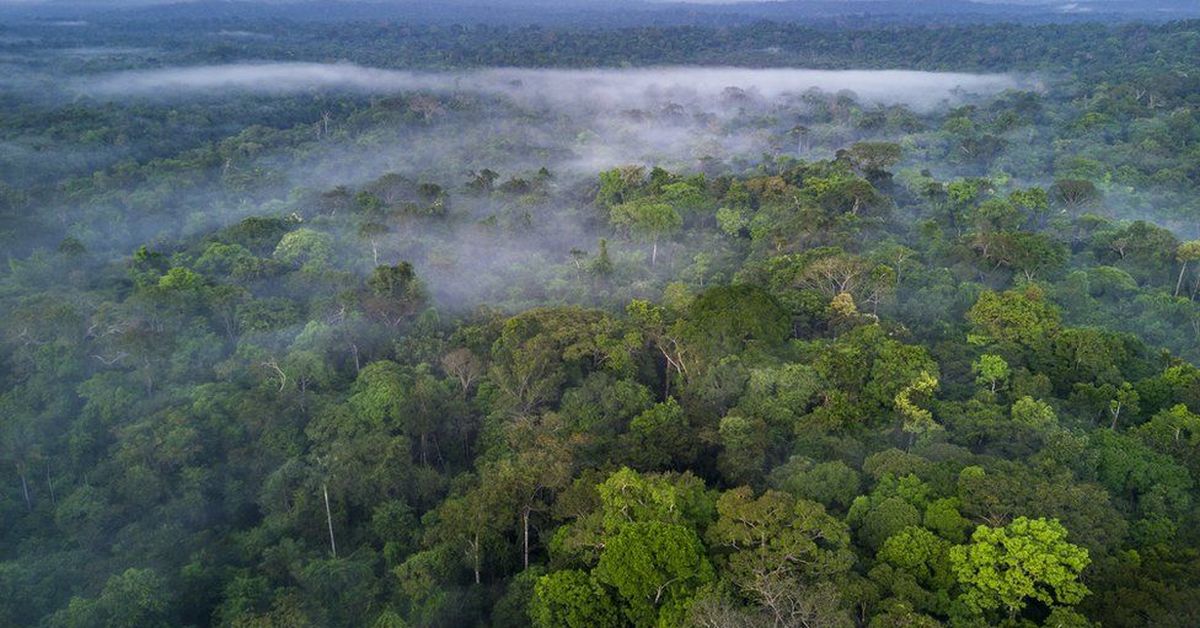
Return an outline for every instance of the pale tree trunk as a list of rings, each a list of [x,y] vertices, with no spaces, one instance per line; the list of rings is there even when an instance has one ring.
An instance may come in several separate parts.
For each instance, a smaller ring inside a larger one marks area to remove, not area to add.
[[[327,485],[323,484],[324,501],[327,517],[327,522],[331,545],[331,550],[333,558],[337,558],[336,544],[332,522]]]
[[[46,480],[48,489],[51,499],[52,505],[56,505],[56,498],[50,473],[49,463],[47,462],[45,467],[46,475]]]
[[[653,267],[656,263],[658,244],[658,239],[656,236],[653,241],[652,248],[652,260],[651,264]]]
[[[528,569],[529,565],[529,528],[530,512],[529,508],[525,508],[522,513],[523,539],[523,565],[524,569]]]
[[[32,512],[32,504],[26,476],[24,472],[19,469],[18,471],[22,486],[24,499],[28,510]]]
[[[1178,297],[1186,271],[1187,267],[1187,261],[1183,261],[1180,272],[1178,276],[1177,283],[1176,288],[1175,286],[1174,296]]]
[[[481,583],[481,557],[480,536],[477,531],[474,536],[474,540],[472,545],[473,549],[474,567],[474,578],[477,585]]]

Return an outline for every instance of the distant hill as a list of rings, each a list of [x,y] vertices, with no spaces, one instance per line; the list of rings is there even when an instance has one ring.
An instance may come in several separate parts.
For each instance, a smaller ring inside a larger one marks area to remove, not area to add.
[[[718,26],[766,20],[832,24],[840,28],[891,23],[959,24],[997,21],[1020,22],[1058,22],[1147,20],[1156,21],[1200,17],[1200,3],[1190,0],[1115,0],[974,2],[965,0],[809,0],[719,3],[571,0],[550,3],[543,0],[452,0],[441,2],[406,0],[394,2],[273,2],[211,1],[168,3],[136,0],[104,2],[30,2],[0,7],[0,16],[27,20],[81,18],[96,20],[179,19],[284,19],[300,21],[379,21],[419,23],[449,23],[533,24],[611,27],[638,25],[663,26]]]

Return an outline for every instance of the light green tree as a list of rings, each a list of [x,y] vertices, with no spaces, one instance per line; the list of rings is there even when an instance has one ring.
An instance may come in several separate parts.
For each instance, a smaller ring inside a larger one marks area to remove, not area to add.
[[[1057,421],[1057,417],[1052,407],[1044,401],[1036,400],[1029,396],[1024,396],[1014,402],[1011,409],[1011,416],[1014,422],[1025,426],[1042,429],[1055,425]]]
[[[995,393],[1008,379],[1010,375],[1010,369],[1008,364],[1001,356],[990,354],[983,354],[972,364],[972,369],[976,376],[976,384],[989,386],[991,392]]]
[[[534,595],[530,604],[529,614],[534,626],[541,628],[601,628],[616,627],[622,624],[618,609],[606,590],[589,574],[576,570],[565,570],[542,576],[535,586]]]
[[[659,239],[682,227],[682,217],[670,204],[639,200],[614,206],[611,213],[611,220],[616,226],[627,229],[636,237],[651,242],[651,265],[656,265]]]
[[[622,609],[627,619],[635,626],[676,626],[681,625],[697,589],[715,579],[714,570],[705,556],[704,548],[694,531],[685,526],[654,521],[623,524],[617,533],[608,539],[593,574],[598,581],[615,589],[623,602]]]
[[[922,397],[929,397],[938,389],[938,379],[923,370],[914,381],[897,393],[894,399],[895,408],[903,420],[902,430],[911,435],[913,441],[918,437],[942,428],[933,418],[932,413],[918,404],[917,400]]]
[[[327,234],[319,232],[309,228],[302,228],[285,234],[278,244],[274,252],[274,257],[284,263],[298,267],[303,271],[309,273],[322,271],[327,267],[333,255],[333,245],[332,238]]]
[[[1079,574],[1091,563],[1087,550],[1067,542],[1067,530],[1056,520],[1019,518],[1000,528],[979,526],[972,536],[971,543],[950,548],[950,559],[955,576],[964,589],[960,599],[969,609],[981,613],[1002,608],[1012,619],[1033,599],[1051,607],[1075,605],[1091,592],[1079,579]]]

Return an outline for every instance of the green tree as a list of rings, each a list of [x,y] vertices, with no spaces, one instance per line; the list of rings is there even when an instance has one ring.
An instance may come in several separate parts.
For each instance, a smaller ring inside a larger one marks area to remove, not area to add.
[[[282,262],[299,268],[305,272],[312,273],[325,270],[332,260],[333,252],[333,241],[329,235],[309,228],[301,228],[284,235],[276,247],[274,257]]]
[[[1188,266],[1190,262],[1200,261],[1200,240],[1191,240],[1193,241],[1183,242],[1177,247],[1175,255],[1176,259],[1180,264],[1180,271],[1177,280],[1174,292],[1174,297],[1179,295]]]
[[[564,570],[542,576],[536,584],[529,611],[533,625],[539,628],[617,628],[623,624],[619,610],[606,589],[589,574],[576,570]]]
[[[169,613],[171,606],[168,585],[153,569],[131,569],[110,577],[96,599],[73,597],[68,607],[51,618],[51,625],[68,627],[102,627],[125,628],[167,626],[172,625]]]
[[[718,457],[718,467],[726,479],[732,484],[757,482],[761,477],[768,442],[766,424],[760,419],[748,419],[734,414],[721,418],[718,429],[722,450]]]
[[[1044,401],[1036,400],[1029,396],[1023,396],[1014,402],[1011,409],[1011,416],[1014,422],[1024,426],[1040,430],[1044,430],[1057,425],[1057,416],[1052,407]]]
[[[616,533],[606,541],[598,563],[593,573],[597,580],[615,589],[621,600],[625,617],[635,626],[657,626],[664,628],[681,624],[698,588],[714,580],[716,574],[705,556],[704,548],[695,532],[685,526],[655,521],[622,524]]]
[[[1019,518],[1001,528],[979,526],[971,537],[971,543],[950,548],[950,560],[956,577],[964,589],[960,599],[971,609],[980,613],[1003,608],[1012,619],[1033,599],[1049,606],[1070,606],[1078,603],[1091,592],[1078,578],[1091,561],[1087,550],[1067,542],[1067,530],[1056,520]]]
[[[707,534],[711,545],[723,551],[723,559],[728,565],[725,570],[745,595],[767,610],[779,625],[785,625],[796,601],[794,594],[802,593],[804,585],[834,579],[848,571],[855,559],[849,549],[849,532],[845,524],[827,513],[821,504],[770,490],[755,499],[750,488],[743,487],[724,492],[717,502],[719,517]]]
[[[682,217],[669,203],[640,200],[614,206],[611,213],[611,220],[616,226],[627,229],[636,237],[649,241],[652,245],[651,266],[656,264],[659,240],[682,227]]]
[[[895,395],[894,402],[896,411],[902,418],[902,431],[911,435],[912,442],[920,437],[942,428],[933,418],[931,411],[920,406],[918,401],[931,397],[938,387],[938,379],[923,370],[915,380]]]
[[[1052,200],[1069,211],[1074,212],[1099,202],[1102,196],[1098,188],[1090,181],[1078,179],[1061,179],[1055,181],[1051,187],[1049,193]]]
[[[967,320],[972,324],[979,339],[1003,342],[1014,342],[1028,346],[1040,344],[1059,330],[1060,316],[1058,309],[1048,302],[1041,288],[1031,284],[1020,290],[1012,290],[1001,293],[984,292],[967,313]]]
[[[425,290],[408,261],[389,266],[376,266],[366,283],[368,290],[363,299],[363,304],[368,316],[394,328],[421,308],[425,302]]]
[[[990,354],[982,354],[972,365],[972,369],[976,376],[976,383],[988,386],[991,392],[995,393],[999,387],[1004,385],[1008,380],[1010,373],[1009,365],[1001,356]]]
[[[706,488],[703,481],[690,473],[676,474],[640,474],[628,468],[622,468],[612,474],[597,487],[602,511],[604,528],[611,533],[627,523],[653,521],[685,525],[689,528],[703,530],[714,517],[714,498]]]
[[[903,152],[900,145],[889,142],[859,142],[852,145],[847,151],[848,156],[855,167],[859,169],[870,178],[877,178],[889,168],[900,162]]]

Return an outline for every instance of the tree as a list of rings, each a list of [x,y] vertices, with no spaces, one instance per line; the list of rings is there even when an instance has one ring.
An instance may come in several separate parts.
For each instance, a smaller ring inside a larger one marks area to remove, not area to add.
[[[976,384],[989,386],[989,390],[993,393],[1008,380],[1010,373],[1009,365],[1001,356],[990,354],[982,354],[972,365],[972,369],[976,376]]]
[[[852,145],[847,151],[848,156],[855,167],[859,169],[870,178],[877,178],[889,168],[901,160],[903,153],[901,146],[890,142],[859,142]]]
[[[495,404],[496,409],[503,408],[515,415],[527,415],[539,407],[558,398],[569,379],[577,382],[586,372],[603,369],[619,373],[630,369],[633,338],[626,336],[618,323],[601,312],[568,307],[532,309],[504,321],[499,337],[493,345],[491,365],[488,372],[490,381],[500,392],[501,401]]]
[[[363,298],[363,304],[369,316],[382,322],[387,326],[395,328],[422,307],[425,302],[425,291],[412,266],[407,262],[401,262],[395,265],[376,267],[367,281],[368,294]]]
[[[1177,404],[1155,414],[1149,421],[1137,427],[1134,432],[1138,438],[1160,452],[1168,454],[1180,461],[1187,464],[1194,477],[1200,477],[1200,416],[1190,411],[1185,404]]]
[[[602,238],[598,241],[598,252],[596,257],[592,262],[589,268],[590,272],[599,277],[607,277],[613,274],[615,268],[608,251],[607,240]]]
[[[458,381],[463,397],[467,395],[473,385],[484,372],[483,362],[469,348],[459,347],[444,354],[441,360],[441,365],[444,371]]]
[[[68,607],[51,618],[50,625],[67,627],[86,626],[125,628],[168,626],[173,624],[169,619],[170,603],[168,585],[153,569],[130,569],[122,573],[111,576],[105,584],[99,596],[94,599],[73,597]]]
[[[609,207],[613,207],[630,201],[636,196],[638,190],[645,182],[645,167],[634,165],[628,165],[602,172],[599,177],[600,184],[596,199],[599,204]]]
[[[496,172],[490,169],[485,168],[477,172],[474,171],[470,173],[471,180],[467,184],[468,190],[476,194],[488,194],[492,192],[494,188],[495,181],[499,179],[500,175]]]
[[[854,559],[849,549],[849,529],[836,518],[827,514],[820,504],[771,490],[756,498],[747,486],[724,492],[717,502],[718,518],[708,532],[709,543],[724,550],[730,576],[748,597],[769,610],[778,624],[785,624],[792,604],[786,594],[787,584],[797,588],[806,583],[810,584],[836,577],[849,569]]]
[[[634,299],[626,307],[626,312],[641,331],[648,343],[659,351],[665,363],[663,382],[663,396],[670,395],[672,378],[684,379],[688,374],[690,358],[687,343],[684,342],[684,323],[679,320],[671,320],[671,314],[665,307],[653,304],[646,300]]]
[[[501,543],[501,530],[504,524],[503,509],[498,507],[501,496],[488,485],[477,485],[460,496],[450,497],[444,500],[436,511],[436,519],[428,531],[432,539],[457,550],[473,574],[475,584],[481,584],[484,561],[489,551]]]
[[[1030,188],[1015,190],[1009,194],[1008,200],[1011,205],[1025,214],[1026,224],[1032,223],[1033,229],[1045,229],[1049,211],[1049,196],[1043,188],[1039,187]]]
[[[949,558],[949,554],[952,544],[922,527],[911,526],[905,528],[887,539],[877,554],[877,560],[910,577],[929,595],[945,594],[956,583]]]
[[[644,199],[618,205],[612,208],[611,217],[613,224],[629,230],[634,236],[652,242],[651,266],[656,265],[659,239],[682,227],[682,218],[672,205],[662,202],[655,202]]]
[[[950,559],[956,578],[965,589],[960,598],[967,607],[980,613],[1003,608],[1012,620],[1032,599],[1051,607],[1075,605],[1091,592],[1079,579],[1080,574],[1091,563],[1087,550],[1067,542],[1067,531],[1057,520],[1018,518],[1000,529],[980,525],[971,537],[971,543],[950,548]]]
[[[1108,405],[1108,411],[1111,418],[1110,429],[1115,431],[1119,423],[1122,413],[1136,415],[1140,409],[1139,405],[1140,397],[1136,389],[1128,382],[1123,382],[1122,385],[1113,392],[1112,397]]]
[[[718,457],[718,466],[726,480],[732,484],[736,484],[759,481],[765,461],[765,456],[768,444],[766,425],[762,419],[749,418],[734,415],[730,415],[721,419],[718,430],[722,450]]]
[[[681,624],[696,590],[714,579],[715,574],[705,555],[704,548],[695,532],[685,526],[655,521],[622,524],[616,533],[606,541],[599,562],[593,572],[597,580],[615,589],[621,600],[625,617],[636,626],[669,626]]]
[[[844,511],[860,493],[861,478],[858,472],[840,460],[815,464],[809,459],[794,455],[788,462],[774,469],[769,476],[769,483],[774,488],[788,493],[796,497],[819,502],[828,508]]]
[[[931,412],[917,404],[917,397],[929,397],[938,389],[938,379],[923,370],[915,380],[896,394],[894,401],[896,410],[902,419],[902,430],[911,435],[913,442],[919,437],[941,428],[934,420]]]
[[[515,508],[521,542],[523,568],[529,569],[531,524],[534,514],[548,509],[555,493],[570,483],[572,464],[570,444],[562,435],[563,431],[553,415],[547,415],[540,420],[519,419],[509,426],[509,441],[514,453],[485,469],[484,481],[494,485],[504,496],[506,501]]]
[[[1068,257],[1066,248],[1061,244],[1040,233],[1016,232],[1003,234],[997,245],[996,258],[998,264],[1008,267],[1022,275],[1025,280],[1030,282],[1040,275],[1046,274],[1061,266]]]
[[[1180,270],[1173,295],[1178,298],[1189,262],[1200,261],[1200,240],[1193,240],[1179,244],[1176,250],[1176,258],[1181,264]]]
[[[706,489],[703,481],[690,473],[678,474],[640,474],[628,468],[622,468],[609,476],[606,480],[596,487],[601,505],[603,528],[609,532],[616,531],[623,524],[636,522],[655,521],[685,525],[689,528],[704,529],[714,516],[713,497]]]
[[[311,490],[323,499],[331,543],[334,535],[329,503],[331,498],[352,508],[369,509],[383,500],[410,496],[412,470],[410,442],[401,430],[405,427],[400,416],[385,419],[368,413],[367,404],[363,403],[361,392],[350,405],[329,407],[309,423],[306,432],[312,444]],[[380,387],[375,393],[386,395],[388,389]],[[384,408],[371,408],[380,411]]]
[[[984,292],[967,313],[967,320],[973,324],[978,339],[1005,342],[1015,342],[1029,347],[1043,342],[1059,330],[1060,316],[1058,309],[1048,302],[1041,288],[1031,284],[1020,290],[1010,290],[1002,293]]]
[[[1014,422],[1024,426],[1040,430],[1044,430],[1057,425],[1057,417],[1052,407],[1044,401],[1037,400],[1027,395],[1016,400],[1013,404],[1011,410],[1011,416]]]
[[[616,628],[622,625],[619,610],[607,591],[593,576],[579,570],[564,570],[542,576],[536,584],[529,611],[533,625],[539,628]]]
[[[332,238],[327,234],[308,228],[302,228],[285,234],[279,242],[274,252],[274,257],[282,262],[299,268],[308,274],[325,270],[331,260],[333,253],[333,245]]]
[[[808,264],[800,278],[800,285],[817,290],[830,299],[840,294],[858,292],[861,284],[866,283],[873,265],[866,260],[855,256],[843,254],[836,254],[823,257]]]
[[[877,491],[869,496],[860,496],[856,498],[847,514],[847,522],[854,528],[856,541],[873,551],[877,551],[884,543],[889,538],[907,527],[920,525],[921,519],[920,510],[908,500],[898,495],[889,495],[884,492]]]
[[[1102,196],[1100,192],[1092,182],[1079,179],[1061,179],[1055,181],[1050,189],[1050,197],[1057,203],[1072,212],[1091,205],[1101,200]]]
[[[628,458],[635,467],[645,470],[662,470],[676,465],[683,466],[690,464],[694,459],[699,446],[695,429],[688,421],[681,407],[673,397],[668,397],[666,401],[655,405],[630,421],[628,434],[623,439],[629,446],[622,446]]]
[[[791,321],[787,311],[773,296],[762,289],[752,285],[736,284],[712,288],[698,295],[688,309],[683,329],[685,341],[698,349],[697,353],[711,361],[743,350],[751,343],[766,348],[774,347],[783,342],[791,332]]]

